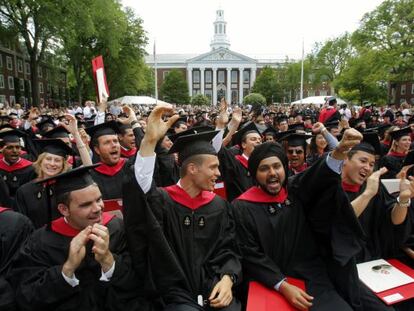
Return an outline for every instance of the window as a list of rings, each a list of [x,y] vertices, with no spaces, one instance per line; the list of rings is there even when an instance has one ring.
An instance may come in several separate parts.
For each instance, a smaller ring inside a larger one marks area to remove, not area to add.
[[[14,90],[14,78],[11,76],[9,76],[8,79],[8,86],[9,90]]]
[[[3,59],[1,54],[0,56],[0,68],[4,67],[3,66]]]
[[[205,71],[205,82],[208,83],[212,83],[212,71],[208,70],[209,71]]]
[[[225,71],[223,70],[219,70],[218,73],[218,83],[224,83],[225,81]]]
[[[10,96],[9,99],[10,97],[9,103],[12,105],[16,104],[15,103],[15,96]]]
[[[3,105],[6,101],[6,96],[4,95],[0,95],[0,103],[3,103]]]
[[[411,94],[414,94],[414,83],[412,83],[412,85],[410,86],[412,86],[411,90]]]
[[[26,74],[30,75],[31,72],[30,65],[29,63],[25,63],[25,70]]]
[[[406,93],[406,85],[404,84],[402,85],[401,86],[401,95],[405,95]]]
[[[20,91],[24,91],[25,89],[24,83],[24,79],[19,79]]]
[[[234,104],[238,103],[238,91],[236,90],[232,90],[231,95],[231,100],[232,104]]]
[[[231,72],[231,83],[237,83],[238,81],[238,72],[234,70],[232,71]]]
[[[38,69],[38,77],[42,78],[41,77],[43,76],[42,72],[42,68],[40,66]]]
[[[193,70],[193,83],[200,83],[200,71],[196,70]]]
[[[248,84],[249,84],[250,80],[250,71],[245,70],[244,72],[243,70],[243,83]]]
[[[39,82],[39,93],[42,94],[43,94],[44,90],[43,87],[43,83],[41,82]]]
[[[325,90],[320,90],[319,92],[319,96],[327,96],[327,91]]]
[[[28,84],[28,86],[29,92],[33,92],[32,91],[31,81],[29,79]]]
[[[163,79],[164,81],[169,73],[169,71],[163,71]]]
[[[7,69],[9,70],[13,70],[12,58],[10,56],[6,56]]]
[[[4,79],[4,77],[1,73],[0,76],[0,88],[3,89],[5,88]]]
[[[20,60],[17,60],[18,73],[19,72],[23,72],[23,64],[22,60],[18,59]]]

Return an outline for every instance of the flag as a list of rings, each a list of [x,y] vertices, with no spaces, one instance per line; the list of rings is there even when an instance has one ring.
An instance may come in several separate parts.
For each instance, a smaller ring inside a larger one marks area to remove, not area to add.
[[[109,91],[106,79],[106,77],[104,69],[103,57],[100,55],[92,60],[92,65],[93,75],[95,82],[96,90],[99,102],[101,102],[103,98],[103,97],[108,98],[109,96]]]

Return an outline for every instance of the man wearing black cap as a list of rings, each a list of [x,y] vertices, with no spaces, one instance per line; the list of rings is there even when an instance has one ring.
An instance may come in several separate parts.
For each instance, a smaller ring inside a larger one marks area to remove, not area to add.
[[[17,190],[20,186],[35,178],[35,173],[31,162],[21,157],[20,153],[22,149],[20,142],[21,137],[25,136],[25,134],[18,130],[11,130],[0,133],[2,153],[3,157],[0,161],[0,175],[6,183],[9,189],[11,197],[14,197]]]
[[[414,194],[414,181],[407,182],[404,172],[401,177],[399,195],[397,199],[388,193],[384,186],[379,180],[388,170],[384,167],[374,172],[375,162],[375,156],[381,154],[381,146],[376,132],[364,132],[362,142],[351,149],[344,163],[342,174],[342,186],[348,199],[348,203],[353,209],[364,234],[360,237],[364,240],[353,260],[358,263],[384,258],[394,258],[408,236],[410,227],[409,220],[407,214],[410,203],[410,199]],[[357,283],[353,288],[346,288],[342,286],[341,291],[355,306],[364,306],[364,310],[393,310],[393,308],[385,306],[363,283]],[[348,277],[354,274],[357,278],[356,269],[349,266],[351,270],[345,273],[335,273],[338,286],[344,284],[344,277]]]
[[[165,310],[211,310],[219,307],[225,310],[240,310],[238,303],[233,299],[232,288],[239,278],[241,269],[236,250],[234,226],[230,205],[212,192],[216,181],[220,175],[217,151],[221,145],[215,142],[217,131],[213,131],[179,137],[169,152],[177,152],[181,178],[177,184],[164,188],[156,188],[152,182],[152,177],[155,159],[154,149],[157,142],[167,131],[178,116],[173,116],[167,121],[162,121],[162,115],[172,112],[172,105],[159,105],[150,113],[147,130],[136,158],[134,175],[124,187],[124,211],[129,245],[135,268],[151,276],[158,293],[165,305]],[[213,139],[213,145],[209,142]]]
[[[104,212],[101,192],[89,173],[90,166],[78,168],[42,181],[56,194],[56,205],[48,207],[58,209],[62,217],[50,222],[47,226],[35,231],[20,250],[11,268],[10,279],[16,293],[16,300],[23,310],[119,310],[126,307],[127,300],[131,299],[138,294],[139,284],[131,267],[128,252],[127,254],[122,220]],[[126,310],[132,308],[130,304]]]
[[[335,220],[339,219],[344,207],[336,205],[338,193],[335,189],[340,185],[340,167],[348,149],[358,143],[361,137],[359,133],[352,129],[346,131],[341,142],[333,152],[316,163],[303,174],[297,175],[288,181],[287,177],[288,167],[288,160],[281,145],[273,143],[266,143],[256,147],[249,159],[249,170],[257,183],[233,202],[239,242],[243,258],[243,275],[248,280],[255,280],[270,288],[280,292],[293,306],[301,310],[312,307],[312,310],[352,310],[345,301],[340,298],[329,279],[326,265],[322,259],[315,236],[329,244],[332,237],[331,232],[343,227],[332,225]],[[306,284],[306,292],[287,282],[286,276],[303,279]]]
[[[335,116],[339,119],[340,118],[340,114],[338,110],[337,109],[337,101],[336,97],[332,96],[331,96],[326,99],[327,106],[322,109],[319,116],[319,120],[317,121],[324,123],[329,119],[334,116]]]
[[[297,133],[292,133],[281,139],[286,142],[286,153],[288,158],[289,164],[288,177],[292,176],[302,172],[308,168],[306,161],[307,139],[311,139],[311,136],[305,134]]]

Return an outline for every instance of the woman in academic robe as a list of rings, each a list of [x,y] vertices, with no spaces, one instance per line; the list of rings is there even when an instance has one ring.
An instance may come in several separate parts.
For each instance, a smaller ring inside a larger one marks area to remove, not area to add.
[[[320,158],[327,152],[329,151],[329,148],[328,143],[323,135],[323,134],[320,133],[312,137],[309,147],[309,151],[306,160],[307,166],[311,166]]]
[[[49,217],[54,219],[61,216],[56,213],[56,215],[48,215],[47,208],[47,197],[49,194],[53,200],[53,193],[46,194],[44,185],[36,183],[37,181],[52,177],[58,174],[68,171],[71,167],[67,159],[74,154],[74,151],[60,139],[44,139],[40,140],[34,140],[41,153],[33,164],[38,177],[34,180],[19,187],[16,193],[16,197],[15,210],[27,216],[32,222],[36,229],[41,227],[47,223]],[[76,119],[69,117],[70,121],[69,127],[76,140],[78,150],[84,165],[88,165],[92,164],[90,157],[85,145],[80,138],[76,123]]]
[[[411,144],[411,135],[412,131],[410,127],[404,128],[392,131],[390,134],[392,138],[392,142],[391,147],[387,155],[382,158],[380,163],[380,167],[386,167],[389,171],[382,176],[383,179],[392,179],[397,178],[398,173],[402,170],[405,158],[410,148]]]

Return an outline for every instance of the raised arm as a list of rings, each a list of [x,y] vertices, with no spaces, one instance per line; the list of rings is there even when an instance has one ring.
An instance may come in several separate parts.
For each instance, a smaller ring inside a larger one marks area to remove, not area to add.
[[[68,120],[69,124],[67,125],[61,124],[64,126],[68,129],[73,136],[75,140],[78,151],[81,158],[82,164],[85,166],[92,165],[92,161],[88,149],[86,145],[83,141],[80,135],[77,124],[77,120],[73,115],[69,114],[65,114],[65,119]]]

